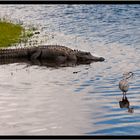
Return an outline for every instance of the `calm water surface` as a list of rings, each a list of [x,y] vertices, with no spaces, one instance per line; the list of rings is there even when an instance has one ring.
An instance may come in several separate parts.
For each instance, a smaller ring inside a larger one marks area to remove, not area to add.
[[[18,63],[5,65],[0,65],[0,134],[33,135],[60,135],[75,135],[73,134],[82,135],[140,135],[140,86],[140,17],[140,5],[132,5],[0,5],[0,17],[7,17],[14,21],[18,22],[20,20],[25,26],[32,25],[37,25],[41,30],[41,35],[46,35],[47,37],[45,44],[56,44],[65,45],[72,48],[89,51],[93,54],[99,56],[103,56],[106,60],[102,62],[93,63],[89,65],[82,65],[74,67],[67,67],[57,68],[34,66],[27,66],[27,64],[22,64]],[[132,71],[135,73],[135,77],[130,81],[130,88],[127,95],[127,99],[130,103],[130,107],[134,107],[134,113],[129,113],[127,108],[120,108],[119,101],[122,101],[122,94],[118,87],[118,83],[122,78],[122,74],[128,71]]]

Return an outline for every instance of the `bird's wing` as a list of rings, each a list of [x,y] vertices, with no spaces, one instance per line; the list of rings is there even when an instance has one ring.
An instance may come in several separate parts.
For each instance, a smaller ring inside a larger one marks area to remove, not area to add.
[[[127,91],[129,87],[128,81],[124,80],[121,80],[119,83],[119,88],[123,91]]]

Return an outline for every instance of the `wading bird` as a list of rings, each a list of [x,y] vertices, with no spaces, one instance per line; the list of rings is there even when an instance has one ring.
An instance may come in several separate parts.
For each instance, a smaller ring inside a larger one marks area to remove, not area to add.
[[[123,78],[119,83],[119,87],[120,89],[123,93],[123,95],[126,95],[126,91],[127,92],[129,87],[129,83],[128,82],[129,78],[133,77],[134,73],[132,72],[127,72],[129,73],[125,73],[123,74]]]

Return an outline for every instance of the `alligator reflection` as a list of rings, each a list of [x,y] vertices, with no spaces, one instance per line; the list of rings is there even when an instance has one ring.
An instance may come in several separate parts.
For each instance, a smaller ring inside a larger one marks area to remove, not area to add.
[[[83,63],[82,62],[78,63],[75,61],[70,61],[61,63],[60,61],[55,61],[41,60],[37,59],[39,60],[31,60],[25,59],[19,58],[21,59],[17,59],[13,58],[15,59],[0,59],[0,65],[10,64],[15,63],[24,63],[30,65],[47,66],[45,67],[73,67],[77,65],[85,64],[87,65],[91,63],[91,61],[87,61]]]
[[[127,108],[129,113],[133,113],[134,112],[134,108],[130,107],[130,102],[128,100],[126,95],[123,95],[122,99],[123,100],[119,101],[120,108]]]

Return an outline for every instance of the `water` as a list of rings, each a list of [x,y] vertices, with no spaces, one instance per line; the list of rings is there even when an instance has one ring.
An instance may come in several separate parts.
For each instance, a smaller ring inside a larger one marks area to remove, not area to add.
[[[81,50],[89,51],[93,54],[99,56],[103,56],[106,60],[102,62],[93,63],[89,65],[81,65],[74,67],[67,67],[57,68],[34,66],[27,66],[27,64],[22,64],[18,63],[5,65],[0,65],[0,134],[33,135],[75,135],[73,134],[82,135],[139,135],[140,125],[140,86],[139,88],[140,82],[140,56],[139,58],[140,50],[140,26],[140,5],[90,5],[62,5],[0,5],[0,17],[6,17],[17,22],[20,20],[25,26],[32,25],[36,25],[42,30],[41,34],[47,36],[47,41],[43,44],[56,44],[63,45]],[[118,87],[118,83],[122,78],[122,74],[127,71],[131,71],[135,73],[135,77],[130,82],[130,88],[127,95],[130,106],[134,108],[134,113],[129,113],[127,108],[120,108],[119,103],[122,99],[122,94]]]

